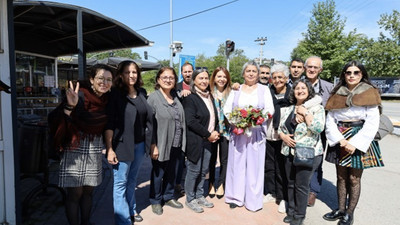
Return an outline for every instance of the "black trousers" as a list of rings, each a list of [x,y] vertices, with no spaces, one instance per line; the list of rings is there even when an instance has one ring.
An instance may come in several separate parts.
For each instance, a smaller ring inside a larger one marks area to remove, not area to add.
[[[287,181],[285,171],[285,156],[281,154],[282,140],[274,141],[269,141],[267,140],[266,144],[266,148],[264,178],[264,195],[267,195],[269,193],[277,199],[278,201],[283,200],[287,200]]]
[[[314,157],[313,168],[297,167],[293,165],[293,157],[290,153],[289,156],[285,157],[285,169],[288,182],[288,209],[287,214],[295,217],[296,218],[301,218],[305,217],[308,201],[308,196],[310,188],[310,181],[313,174],[316,168],[318,167],[322,160],[323,156],[322,155]]]
[[[150,189],[150,200],[149,198],[151,204],[161,204],[174,198],[174,190],[176,173],[177,173],[176,169],[176,165],[178,158],[181,153],[181,148],[176,148],[172,147],[169,160],[161,162],[157,160],[152,159],[152,163],[153,167],[151,172]]]
[[[223,136],[221,136],[221,137],[216,144],[212,145],[211,157],[210,161],[209,170],[209,183],[214,185],[214,187],[217,187],[222,184],[225,185],[226,173],[227,169],[228,153],[229,141]],[[219,146],[219,157],[220,163],[219,178],[216,182],[215,180],[215,169],[217,156],[218,148]]]

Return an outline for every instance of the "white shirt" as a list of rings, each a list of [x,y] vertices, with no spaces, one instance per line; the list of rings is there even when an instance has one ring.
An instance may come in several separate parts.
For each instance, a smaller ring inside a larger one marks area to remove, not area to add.
[[[257,107],[258,105],[258,90],[259,86],[255,89],[250,93],[246,93],[240,90],[240,95],[238,101],[238,106],[241,107],[246,107],[252,105],[250,106]],[[265,87],[264,96],[264,105],[263,114],[265,114],[270,113],[272,116],[274,113],[274,108],[271,94],[269,89],[266,85]],[[234,99],[234,91],[231,91],[225,103],[223,110],[226,117],[229,118],[228,115],[232,112],[232,108]],[[259,85],[261,84],[256,84]]]
[[[353,106],[348,108],[337,110],[333,110],[328,113],[326,120],[326,134],[327,140],[330,146],[336,145],[340,140],[344,139],[344,137],[337,127],[337,122],[344,121],[356,121],[363,120],[365,121],[361,130],[349,140],[349,143],[359,150],[363,152],[367,151],[377,132],[379,128],[379,124],[380,120],[379,110],[377,106],[371,107]]]

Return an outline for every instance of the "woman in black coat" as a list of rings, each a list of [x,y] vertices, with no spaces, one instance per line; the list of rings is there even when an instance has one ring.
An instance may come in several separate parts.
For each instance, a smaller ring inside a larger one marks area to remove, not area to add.
[[[185,117],[187,126],[187,139],[186,155],[188,160],[187,163],[187,170],[185,182],[186,201],[186,205],[198,214],[204,211],[202,207],[210,208],[214,206],[203,197],[204,191],[203,186],[206,173],[208,172],[211,153],[211,145],[219,139],[218,125],[218,118],[216,109],[211,95],[209,89],[209,75],[207,71],[203,69],[194,71],[192,78],[192,85],[191,89],[192,93],[183,99],[183,105],[185,113]]]
[[[117,75],[107,108],[108,122],[105,133],[108,162],[113,165],[114,181],[113,199],[114,205],[115,224],[131,224],[133,220],[137,222],[144,220],[136,210],[135,191],[138,172],[144,158],[145,153],[149,154],[152,137],[153,121],[153,110],[147,102],[145,89],[141,88],[143,83],[140,74],[140,70],[137,64],[132,61],[124,61],[119,64],[117,71]]]

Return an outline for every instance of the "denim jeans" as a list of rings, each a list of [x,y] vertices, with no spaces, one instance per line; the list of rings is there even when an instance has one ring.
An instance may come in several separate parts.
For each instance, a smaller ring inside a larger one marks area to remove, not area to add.
[[[189,160],[187,160],[187,170],[185,182],[185,189],[187,202],[194,200],[192,199],[197,199],[203,196],[204,192],[204,185],[205,177],[209,169],[209,165],[211,156],[211,143],[207,141],[203,141],[203,150],[202,155],[197,162],[192,162]]]
[[[140,142],[142,143],[135,144],[135,155],[133,161],[121,161],[116,165],[113,166],[114,180],[113,196],[114,204],[114,209],[115,225],[131,225],[131,221],[130,216],[136,214],[136,208],[135,191],[136,185],[139,169],[143,161],[145,154],[145,146],[144,142]]]

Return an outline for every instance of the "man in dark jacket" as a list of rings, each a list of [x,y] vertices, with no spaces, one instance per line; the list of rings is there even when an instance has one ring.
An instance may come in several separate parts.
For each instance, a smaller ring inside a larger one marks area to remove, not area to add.
[[[305,63],[306,77],[312,84],[316,93],[322,97],[322,103],[324,107],[330,95],[330,93],[333,88],[333,84],[327,81],[321,79],[319,76],[323,69],[323,63],[321,58],[317,56],[312,56],[307,59]],[[322,160],[319,166],[314,173],[310,183],[310,189],[308,202],[308,206],[312,207],[315,203],[316,198],[321,188],[323,172],[322,171]],[[326,141],[325,130],[321,134],[321,138],[324,150],[326,146]]]

